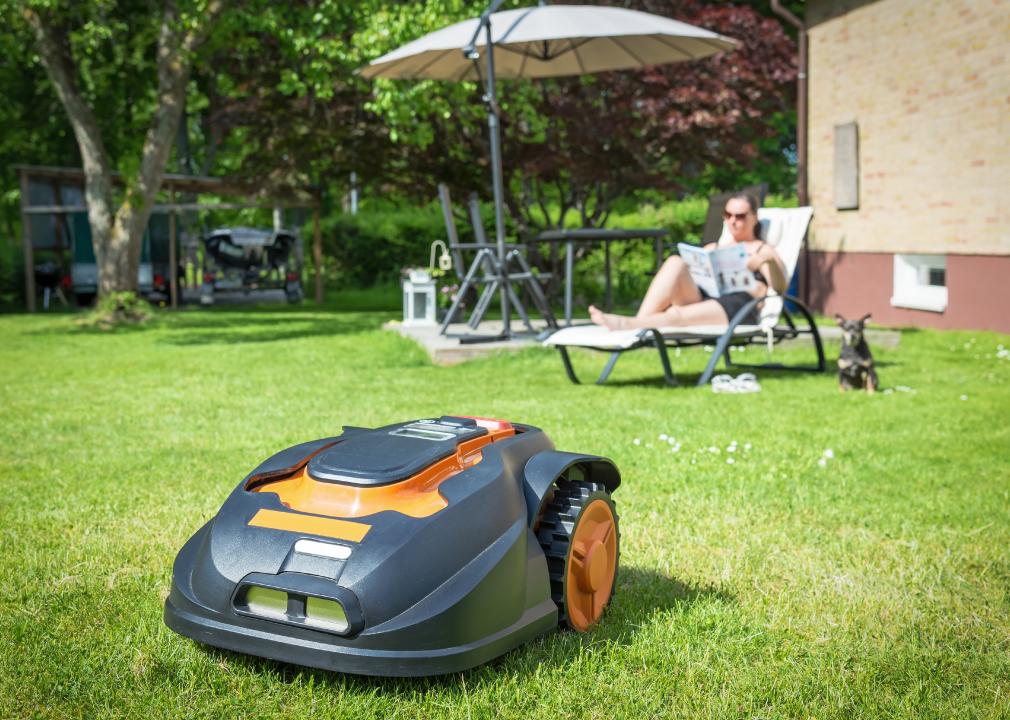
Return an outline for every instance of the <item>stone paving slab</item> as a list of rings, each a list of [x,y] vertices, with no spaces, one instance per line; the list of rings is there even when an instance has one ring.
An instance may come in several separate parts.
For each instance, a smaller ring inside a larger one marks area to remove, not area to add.
[[[401,321],[391,321],[384,324],[382,329],[399,332],[403,337],[412,339],[424,348],[434,363],[441,365],[451,365],[503,351],[510,351],[539,346],[538,334],[548,327],[543,321],[531,321],[537,332],[530,332],[519,322],[512,322],[512,338],[507,341],[484,342],[471,344],[461,344],[459,338],[466,335],[499,335],[503,329],[501,321],[490,320],[482,322],[476,332],[464,323],[449,325],[446,335],[439,335],[437,326],[405,326]]]

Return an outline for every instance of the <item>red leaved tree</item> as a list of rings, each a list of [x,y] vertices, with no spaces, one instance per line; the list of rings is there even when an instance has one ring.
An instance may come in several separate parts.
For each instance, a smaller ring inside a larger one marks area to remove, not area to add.
[[[506,203],[521,232],[562,225],[569,213],[576,212],[583,226],[602,225],[616,198],[643,187],[676,192],[696,183],[699,176],[714,169],[729,177],[767,162],[781,162],[782,119],[792,108],[792,83],[796,76],[794,43],[776,20],[763,16],[751,7],[689,0],[626,0],[625,7],[664,15],[718,32],[741,42],[737,50],[696,61],[582,77],[502,83],[503,155],[507,176]],[[423,118],[433,126],[433,141],[425,147],[402,145],[398,178],[402,188],[432,195],[434,180],[446,181],[458,192],[477,190],[486,196],[489,176],[487,142],[478,90],[469,106],[461,106],[453,113]]]

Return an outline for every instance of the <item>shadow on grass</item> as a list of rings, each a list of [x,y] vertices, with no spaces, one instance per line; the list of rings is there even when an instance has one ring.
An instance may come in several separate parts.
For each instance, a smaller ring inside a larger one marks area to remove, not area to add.
[[[734,364],[728,368],[721,366],[716,368],[713,375],[726,374],[737,375],[745,372],[754,373],[759,382],[771,380],[810,378],[837,379],[837,371],[836,358],[827,358],[825,371],[776,368],[748,367]],[[626,377],[617,377],[613,375],[604,383],[602,387],[650,387],[676,389],[698,388],[698,381],[702,375],[701,371],[693,372],[675,371],[674,375],[678,385],[669,386],[662,375],[633,375]],[[598,372],[594,374],[579,368],[579,374],[583,385],[595,385]],[[893,361],[875,361],[875,367],[880,368],[900,367],[905,363]],[[661,372],[658,359],[656,360],[657,371]],[[641,372],[637,368],[631,372]]]
[[[367,314],[305,313],[259,313],[252,317],[246,314],[219,314],[178,316],[161,327],[168,331],[166,336],[158,339],[158,343],[179,346],[191,346],[217,344],[260,343],[321,336],[351,335],[380,329],[381,317]]]
[[[144,324],[124,324],[105,329],[92,326],[64,325],[27,331],[26,335],[41,336],[64,336],[71,335],[110,336],[133,335],[151,332],[157,333],[156,344],[184,346],[249,343],[263,343],[310,337],[348,335],[378,330],[385,316],[377,313],[355,313],[271,311],[238,312],[231,310],[226,312],[184,313],[158,317]]]
[[[695,587],[653,571],[634,567],[620,567],[615,595],[600,624],[587,633],[560,630],[524,644],[484,664],[463,672],[427,677],[384,677],[355,675],[306,667],[242,654],[207,646],[200,646],[215,660],[241,666],[253,673],[276,677],[284,684],[308,683],[329,688],[395,695],[403,693],[412,694],[429,689],[465,690],[504,674],[519,676],[533,675],[544,666],[564,667],[583,655],[589,647],[631,645],[653,616],[665,612],[687,611],[693,604],[706,601],[736,602],[732,595],[711,587]]]

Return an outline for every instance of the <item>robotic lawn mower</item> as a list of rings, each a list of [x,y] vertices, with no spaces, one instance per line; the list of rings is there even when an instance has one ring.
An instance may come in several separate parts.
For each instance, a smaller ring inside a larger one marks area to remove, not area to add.
[[[345,427],[341,435],[296,445],[268,458],[237,486],[218,513],[185,544],[175,561],[172,587],[164,609],[168,627],[201,643],[287,662],[351,673],[387,676],[418,676],[457,672],[484,663],[533,638],[562,626],[585,632],[600,619],[614,591],[619,558],[618,520],[611,494],[621,482],[617,467],[604,457],[556,451],[544,431],[531,426],[478,418],[447,416],[372,429]]]

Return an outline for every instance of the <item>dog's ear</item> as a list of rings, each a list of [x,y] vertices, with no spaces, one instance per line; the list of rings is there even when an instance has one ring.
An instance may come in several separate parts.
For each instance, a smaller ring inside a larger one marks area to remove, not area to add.
[[[835,312],[834,316],[838,324],[841,325],[846,321],[844,317],[840,314]]]
[[[864,323],[871,318],[871,313],[868,313],[862,317],[860,321],[860,323]]]

